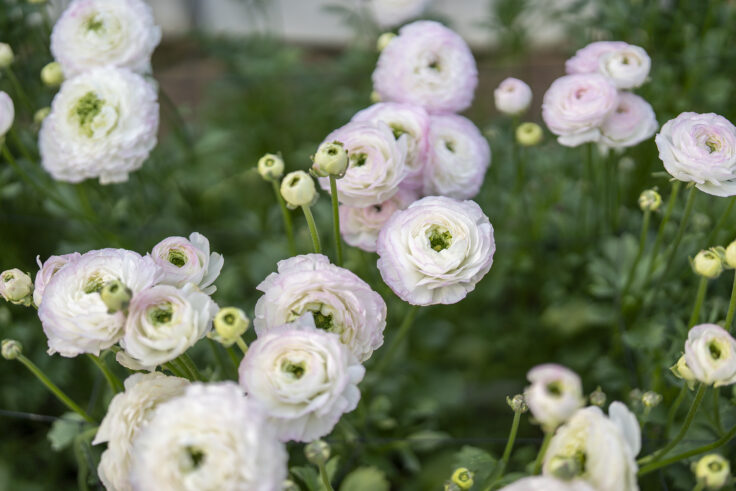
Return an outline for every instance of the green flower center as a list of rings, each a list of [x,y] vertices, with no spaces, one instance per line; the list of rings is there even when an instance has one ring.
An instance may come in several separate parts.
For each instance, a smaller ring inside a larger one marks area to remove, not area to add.
[[[105,101],[101,98],[93,91],[89,91],[77,101],[71,110],[71,119],[76,121],[82,133],[86,136],[90,138],[99,134],[107,135],[114,129],[117,123],[117,111],[116,109],[106,105]]]
[[[99,293],[102,289],[105,283],[102,278],[98,275],[91,275],[87,280],[84,287],[83,291],[87,294],[95,293]]]
[[[395,138],[397,140],[403,135],[407,133],[409,133],[408,132],[398,125],[392,124],[390,127]]]
[[[428,240],[431,248],[436,251],[439,252],[445,249],[449,248],[452,243],[452,236],[450,232],[443,227],[437,226],[432,226],[427,235]]]
[[[721,344],[716,341],[711,341],[708,345],[711,357],[715,360],[721,359],[720,358],[722,354],[722,350],[720,345]]]
[[[723,466],[720,462],[719,462],[714,461],[709,463],[707,467],[713,472],[717,472],[721,471]]]
[[[562,386],[560,382],[556,381],[550,383],[546,385],[546,389],[549,394],[555,397],[560,397],[563,393]]]
[[[304,375],[305,371],[304,363],[302,362],[294,363],[289,360],[284,360],[281,366],[281,370],[285,373],[289,375],[294,379],[300,379]]]
[[[15,277],[13,273],[7,272],[2,278],[3,282],[8,282],[12,281]]]
[[[104,20],[99,17],[97,14],[88,18],[85,24],[85,28],[89,31],[98,32],[104,29],[105,25]]]
[[[173,308],[170,302],[165,302],[149,309],[147,313],[149,319],[153,324],[157,326],[166,324],[170,323],[173,317]]]
[[[367,160],[367,154],[363,153],[360,153],[356,154],[351,154],[350,157],[350,166],[353,167],[359,167],[364,166]]]
[[[196,447],[192,446],[186,446],[184,450],[187,458],[187,462],[185,464],[185,470],[190,471],[196,470],[203,464],[206,459],[206,454],[200,449]]]
[[[708,149],[709,153],[713,153],[719,150],[720,150],[720,143],[716,140],[712,138],[708,138],[705,142],[705,144]]]
[[[320,312],[313,312],[313,317],[317,328],[327,331],[329,331],[333,328],[332,315],[330,314],[326,315]]]
[[[180,268],[187,264],[187,257],[181,250],[177,249],[170,249],[168,255],[168,261],[172,264]]]
[[[447,139],[444,143],[447,150],[453,153],[455,152],[455,143],[452,141],[447,141]]]

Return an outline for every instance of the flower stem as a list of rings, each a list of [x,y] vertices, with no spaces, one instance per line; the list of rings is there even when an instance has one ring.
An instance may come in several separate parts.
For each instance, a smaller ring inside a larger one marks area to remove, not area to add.
[[[182,370],[179,364],[175,363],[172,359],[172,361],[165,363],[161,365],[164,369],[168,370],[173,375],[177,377],[189,379],[190,378],[187,373],[182,373]]]
[[[638,265],[641,259],[646,244],[646,240],[649,228],[651,213],[650,209],[644,211],[642,226],[640,235],[639,246],[636,256],[629,271],[624,287],[621,294],[622,299],[626,296],[631,286]]]
[[[664,217],[658,229],[658,231],[652,250],[648,268],[644,280],[644,287],[648,282],[654,270],[656,262],[657,255],[661,246],[664,236],[664,230],[669,221],[674,208],[681,184],[681,181],[674,181],[672,185],[672,190],[668,202]]]
[[[320,477],[325,488],[329,491],[335,491],[331,484],[327,473],[326,466],[324,462],[320,462],[318,466],[319,470]]]
[[[243,337],[239,337],[236,339],[236,343],[243,354],[244,355],[246,354],[248,350],[248,346],[242,338]]]
[[[412,305],[407,312],[405,317],[396,334],[392,339],[391,343],[386,352],[379,362],[376,368],[377,373],[381,373],[387,366],[400,346],[402,342],[407,336],[419,308],[420,307]]]
[[[87,421],[96,425],[96,421],[70,398],[44,374],[42,370],[38,367],[30,360],[23,355],[19,355],[17,359],[45,385],[47,389],[53,393],[58,399],[70,409],[78,414]]]
[[[338,203],[338,192],[336,184],[336,178],[333,174],[329,176],[330,184],[333,216],[334,238],[336,247],[337,263],[336,261],[337,266],[342,266],[343,260],[342,242],[340,232],[339,206]]]
[[[727,331],[730,331],[731,325],[733,321],[734,315],[736,311],[736,270],[734,273],[734,278],[731,296],[727,315],[724,327]]]
[[[239,368],[240,361],[234,349],[231,346],[226,348],[226,350],[237,372],[238,366]]]
[[[7,68],[5,71],[13,87],[13,89],[21,103],[25,105],[28,110],[32,112],[33,110],[33,106],[19,81],[14,72],[11,68]]]
[[[109,368],[104,361],[99,357],[91,353],[87,355],[100,370],[103,374],[113,392],[118,393],[124,391],[123,386],[119,379],[111,372]]]
[[[522,188],[524,183],[524,164],[523,159],[520,158],[520,151],[519,144],[516,138],[516,133],[519,123],[519,116],[514,116],[512,120],[512,124],[511,128],[512,132],[511,136],[512,138],[512,164],[516,171],[516,179],[514,188],[515,192],[519,192]]]
[[[272,184],[276,197],[281,209],[290,253],[293,257],[297,254],[293,230],[291,215],[280,192],[279,185],[277,181],[273,179]]]
[[[676,416],[677,411],[679,408],[684,398],[688,391],[688,386],[687,382],[683,382],[682,387],[678,395],[669,410],[665,430],[665,434],[668,434]]]
[[[198,370],[196,366],[190,356],[185,352],[180,355],[177,359],[186,370],[186,371],[190,373],[193,381],[204,381],[203,377]]]
[[[321,248],[320,241],[314,218],[311,211],[310,207],[307,205],[302,205],[302,209],[308,224],[313,245],[314,252],[321,255]]]
[[[726,208],[721,215],[715,226],[711,231],[708,236],[706,240],[706,247],[710,247],[718,238],[718,233],[725,224],[731,212],[733,207],[736,202],[736,195],[730,199],[728,204]]]
[[[704,277],[701,277],[699,283],[696,299],[692,313],[688,323],[688,328],[692,328],[698,321],[700,314],[701,309],[706,295],[707,290],[708,278]]]
[[[536,475],[540,474],[545,455],[550,442],[554,432],[552,431],[547,431],[544,438],[543,442],[535,461],[534,466],[533,474]]]
[[[677,251],[687,226],[689,218],[691,214],[696,194],[696,188],[693,186],[689,191],[684,213],[681,220],[677,233],[673,242],[666,266],[659,281],[661,282],[665,280],[677,255]]]
[[[489,490],[492,489],[493,485],[502,477],[511,454],[518,430],[521,415],[521,411],[515,411],[513,420],[508,440],[501,459],[496,468],[490,480],[490,485],[485,489]]]
[[[713,389],[713,402],[712,400],[715,425],[720,435],[724,432],[721,420],[720,409],[719,405],[720,399],[720,394],[719,387],[714,386]]]

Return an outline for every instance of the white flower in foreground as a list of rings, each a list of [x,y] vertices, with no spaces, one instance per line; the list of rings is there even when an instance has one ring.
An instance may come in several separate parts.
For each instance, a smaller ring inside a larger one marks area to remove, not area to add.
[[[452,114],[432,115],[430,122],[428,161],[423,174],[423,195],[440,195],[458,199],[470,199],[477,195],[482,185],[487,170],[491,162],[491,150],[487,140],[473,123],[463,116]]]
[[[577,479],[571,481],[567,481],[547,476],[535,476],[523,478],[515,482],[500,489],[499,491],[597,491],[584,481]]]
[[[685,112],[664,124],[655,138],[660,157],[667,172],[680,181],[694,182],[697,188],[709,194],[722,197],[736,195],[736,127],[724,117],[713,113],[703,114]]]
[[[33,301],[36,306],[40,306],[46,286],[54,275],[62,268],[69,263],[81,258],[81,254],[75,252],[68,254],[49,257],[45,262],[41,263],[40,256],[37,256],[37,262],[40,268],[35,277],[33,296]]]
[[[459,201],[445,197],[427,197],[413,203],[405,210],[394,213],[378,235],[377,252],[380,257],[377,266],[386,284],[402,299],[413,305],[450,304],[460,301],[467,295],[491,268],[495,246],[492,226],[480,207],[473,201]]]
[[[535,367],[527,373],[527,377],[531,385],[525,389],[524,396],[526,402],[535,419],[548,431],[552,431],[561,424],[568,420],[584,403],[582,392],[582,384],[579,376],[574,372],[560,365],[552,364],[543,364]]]
[[[357,385],[363,378],[365,371],[348,347],[341,343],[338,335],[316,329],[310,315],[305,315],[302,321],[270,329],[251,344],[239,368],[240,384],[251,398],[263,406],[269,418],[269,423],[275,427],[279,438],[283,441],[312,441],[330,433],[343,414],[354,410],[360,398],[360,392]]]
[[[211,295],[217,290],[213,283],[219,275],[224,263],[223,256],[214,252],[210,253],[210,245],[208,239],[198,232],[194,232],[187,238],[175,236],[166,238],[157,244],[151,251],[151,255],[163,272],[161,283],[182,287],[188,283],[192,283],[196,285],[204,292]]]
[[[73,357],[85,352],[98,355],[100,351],[113,345],[123,336],[125,316],[121,311],[110,313],[99,293],[106,283],[117,280],[121,282],[134,294],[152,286],[158,279],[160,271],[152,259],[127,250],[119,249],[104,249],[87,252],[80,258],[69,263],[52,276],[43,293],[43,300],[39,306],[38,314],[48,340],[49,354],[58,353],[66,357]]]
[[[736,383],[736,341],[725,329],[715,324],[703,324],[692,327],[689,331],[687,340],[685,344],[685,361],[695,379],[703,383],[717,387]]]
[[[306,313],[311,313],[318,328],[337,334],[342,342],[348,346],[359,361],[366,361],[376,349],[382,345],[387,309],[384,301],[370,286],[349,270],[331,264],[326,256],[318,254],[306,254],[279,261],[277,273],[271,274],[256,288],[265,293],[257,302],[255,309],[254,327],[259,337],[268,333],[270,329],[292,322]]]
[[[54,99],[51,112],[43,121],[39,136],[39,147],[43,166],[55,179],[70,182],[79,182],[89,178],[99,178],[101,185],[127,181],[129,173],[140,168],[156,144],[159,121],[159,108],[156,91],[153,86],[140,76],[128,70],[108,66],[93,69],[63,83],[59,92]]]
[[[136,363],[132,368],[146,367],[152,368],[167,362],[179,356],[201,339],[211,330],[213,319],[219,309],[209,296],[199,290],[191,283],[180,289],[167,285],[158,285],[138,293],[132,298],[129,307],[124,336],[120,343],[128,356],[134,359]]]
[[[655,114],[650,104],[638,95],[626,92],[620,92],[617,107],[605,120],[601,126],[601,137],[600,144],[606,147],[615,148],[624,148],[634,146],[650,138],[656,133],[658,126]]]
[[[153,415],[153,411],[158,405],[184,393],[189,383],[186,379],[168,376],[157,372],[147,374],[133,374],[124,381],[125,391],[116,395],[110,403],[107,412],[94,439],[93,444],[107,443],[107,449],[103,452],[98,469],[98,475],[107,489],[119,491],[131,491],[132,487],[129,480],[131,467],[133,443],[140,429],[146,425]]]
[[[639,490],[636,479],[637,466],[635,458],[640,449],[641,443],[640,429],[634,415],[620,402],[613,402],[609,409],[610,418],[605,416],[599,408],[593,406],[578,410],[564,425],[559,428],[551,440],[544,459],[543,473],[548,476],[555,476],[567,479],[579,478],[587,482],[598,491],[634,491]]]
[[[619,41],[601,41],[592,43],[581,49],[570,59],[566,63],[566,73],[571,74],[599,73],[607,77],[617,88],[624,89],[637,88],[645,82],[650,71],[651,61],[645,50],[639,47]]]
[[[14,105],[12,100],[8,94],[0,90],[0,143],[2,140],[3,136],[7,133],[14,123],[15,113]]]
[[[184,395],[157,406],[149,423],[140,432],[134,443],[131,479],[135,491],[153,491],[278,491],[287,475],[287,455],[283,445],[276,438],[272,427],[268,425],[260,408],[246,397],[236,383],[229,382],[211,384],[191,384]]]
[[[532,97],[532,91],[528,84],[516,78],[509,77],[503,80],[500,84],[494,91],[494,101],[497,109],[504,114],[513,115],[518,115],[526,111],[531,103]]]
[[[433,0],[367,0],[367,6],[376,22],[379,26],[384,28],[399,25],[410,19],[414,18],[422,14],[428,5]]]
[[[30,303],[34,287],[31,278],[27,273],[16,268],[0,272],[0,297],[11,303],[29,305]]]
[[[74,0],[65,10],[55,25],[51,37],[51,51],[55,58],[61,65],[66,77],[72,77],[97,66],[110,65],[127,68],[138,73],[150,72],[151,68],[150,60],[153,51],[161,39],[161,29],[155,24],[150,6],[142,0]]]

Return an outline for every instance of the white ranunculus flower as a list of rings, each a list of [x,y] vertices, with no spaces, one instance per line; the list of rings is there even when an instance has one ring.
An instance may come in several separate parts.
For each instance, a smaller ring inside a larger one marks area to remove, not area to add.
[[[570,481],[563,480],[547,476],[534,476],[520,479],[511,484],[500,489],[499,491],[597,491],[584,481],[577,479]]]
[[[385,28],[392,27],[403,23],[422,14],[428,5],[433,0],[369,0],[366,2],[368,8],[376,22],[380,27]]]
[[[651,60],[645,50],[640,47],[632,45],[631,45],[604,53],[599,60],[599,73],[607,77],[620,89],[631,89],[639,87],[647,80],[651,66]]]
[[[74,0],[63,13],[55,25],[51,37],[51,50],[56,60],[60,63],[67,79],[90,69],[103,65],[110,65],[126,68],[139,73],[151,72],[151,54],[161,39],[161,29],[155,24],[151,8],[143,0]]]
[[[211,330],[212,322],[219,308],[207,295],[190,283],[180,289],[169,285],[158,285],[134,295],[129,305],[124,336],[120,343],[126,354],[138,363],[133,368],[144,367],[153,368],[176,358],[201,339]]]
[[[0,90],[0,141],[2,141],[3,136],[7,133],[14,123],[15,113],[14,105],[12,100],[8,94]]]
[[[40,268],[35,277],[34,286],[33,299],[35,306],[40,306],[42,301],[44,291],[47,285],[52,278],[58,271],[69,263],[81,258],[81,254],[75,252],[68,254],[49,257],[45,262],[41,263],[40,256],[37,256],[37,262]]]
[[[338,335],[317,329],[311,316],[305,315],[301,321],[270,329],[251,344],[239,368],[240,382],[246,393],[264,408],[269,418],[269,423],[275,427],[279,438],[283,441],[294,441],[309,442],[329,434],[340,419],[342,415],[355,409],[360,398],[360,392],[357,386],[364,376],[365,370],[346,345],[341,343]]]
[[[445,197],[432,196],[416,201],[405,210],[394,213],[379,233],[377,248],[379,259],[377,265],[384,281],[402,299],[413,305],[452,304],[462,300],[486,274],[491,268],[495,246],[492,226],[480,207],[473,201],[459,201]]]
[[[192,283],[196,285],[206,293],[211,295],[217,290],[213,283],[219,275],[224,263],[223,256],[214,252],[210,254],[210,245],[208,239],[200,233],[194,232],[187,238],[175,236],[166,238],[157,244],[151,251],[151,255],[163,272],[162,283],[169,284],[182,288],[186,283]]]
[[[685,344],[685,360],[695,379],[703,383],[717,387],[736,383],[736,341],[725,329],[715,324],[703,324],[692,327],[689,331],[687,340]]]
[[[155,88],[142,77],[128,70],[107,66],[93,69],[63,83],[59,92],[54,99],[51,112],[43,121],[39,136],[39,147],[43,166],[55,179],[70,182],[79,182],[89,178],[99,178],[101,185],[127,181],[129,173],[140,168],[156,144],[159,121],[159,107]]]
[[[107,443],[107,449],[103,452],[98,469],[99,476],[107,490],[124,491],[131,491],[130,475],[133,443],[140,429],[144,427],[153,415],[153,411],[158,405],[183,394],[190,383],[185,379],[165,375],[158,372],[146,374],[133,374],[124,381],[125,391],[116,395],[111,401],[105,416],[94,439],[93,444]]]
[[[544,364],[535,367],[527,373],[527,377],[531,385],[524,390],[524,398],[533,416],[547,431],[551,431],[569,419],[584,403],[582,392],[582,384],[579,376],[565,367],[554,364]]]
[[[58,353],[66,357],[73,357],[85,352],[98,355],[100,351],[113,345],[122,337],[125,323],[125,314],[121,311],[110,313],[99,292],[107,282],[118,280],[131,290],[133,295],[156,284],[161,271],[150,257],[142,257],[134,252],[121,249],[103,249],[87,252],[78,259],[69,263],[52,276],[43,293],[43,300],[39,306],[38,314],[48,340],[49,354]]]
[[[655,114],[650,104],[638,95],[626,92],[619,92],[618,106],[604,121],[601,127],[601,138],[599,144],[604,147],[617,148],[624,148],[634,146],[651,137],[656,133],[658,126]]]
[[[496,107],[500,112],[510,115],[518,115],[526,111],[531,103],[532,97],[532,91],[528,84],[516,78],[509,77],[502,81],[498,87],[494,91],[494,99]]]
[[[191,384],[184,395],[157,406],[148,424],[142,429],[134,442],[131,481],[135,491],[279,491],[287,473],[287,455],[283,444],[278,441],[271,426],[267,424],[262,410],[244,394],[237,384],[230,382],[211,384]]]
[[[16,268],[0,272],[0,297],[9,302],[29,306],[34,288],[30,275]]]
[[[318,254],[306,254],[279,261],[277,273],[272,273],[256,288],[265,293],[258,301],[255,308],[254,327],[259,337],[265,335],[271,329],[293,321],[307,313],[312,313],[317,327],[339,335],[341,341],[349,347],[358,360],[362,362],[368,359],[374,351],[382,345],[387,311],[385,302],[369,285],[349,270],[331,264],[326,256]]]

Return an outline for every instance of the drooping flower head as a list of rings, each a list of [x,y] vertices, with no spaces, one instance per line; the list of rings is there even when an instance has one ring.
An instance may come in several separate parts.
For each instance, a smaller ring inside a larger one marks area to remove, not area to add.
[[[512,115],[519,115],[527,110],[532,100],[532,91],[528,84],[516,78],[510,77],[503,80],[500,84],[494,91],[494,100],[497,110],[505,114]]]
[[[583,405],[582,386],[580,378],[577,374],[563,366],[552,364],[543,364],[535,367],[526,375],[531,385],[525,389],[524,397],[534,417],[547,431],[551,431],[566,421]]]
[[[379,27],[385,28],[399,25],[406,21],[421,15],[428,5],[433,0],[368,0],[366,4],[369,10]]]
[[[75,261],[81,257],[81,253],[76,252],[68,254],[49,257],[45,262],[41,263],[39,255],[37,258],[37,262],[40,268],[35,277],[34,286],[33,299],[35,306],[40,306],[43,298],[43,294],[47,285],[51,279],[58,271],[69,263]]]
[[[717,387],[736,383],[736,340],[723,328],[715,324],[702,324],[689,329],[688,338],[685,344],[685,357],[686,365],[692,373],[695,379],[703,383]]]
[[[214,252],[210,253],[209,239],[197,232],[190,234],[189,239],[176,236],[166,238],[157,244],[151,251],[151,255],[163,272],[161,282],[175,286],[182,287],[188,283],[193,283],[209,295],[217,291],[213,283],[219,275],[224,263],[223,256]]]
[[[626,92],[619,92],[618,103],[616,108],[604,121],[601,127],[601,137],[600,144],[606,147],[615,148],[624,148],[634,146],[651,137],[656,133],[658,126],[655,114],[650,104],[638,95]]]
[[[639,47],[618,41],[602,41],[592,43],[581,49],[570,59],[566,63],[566,73],[571,74],[580,74],[599,73],[608,78],[618,89],[631,89],[641,86],[647,79],[651,65],[651,61],[645,50]]]

